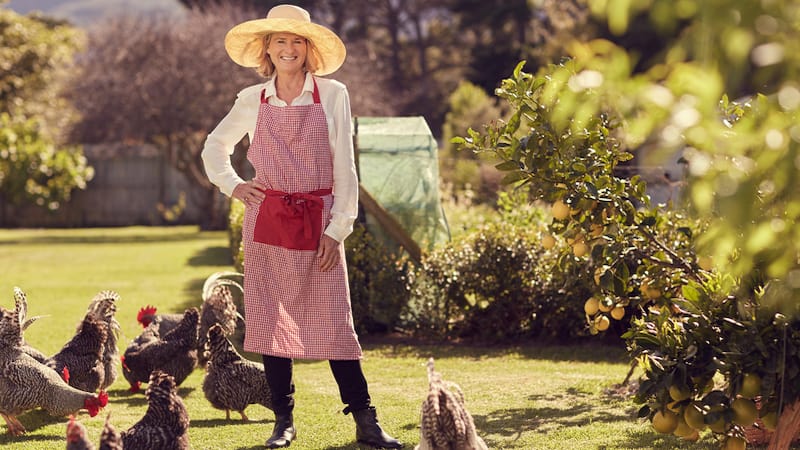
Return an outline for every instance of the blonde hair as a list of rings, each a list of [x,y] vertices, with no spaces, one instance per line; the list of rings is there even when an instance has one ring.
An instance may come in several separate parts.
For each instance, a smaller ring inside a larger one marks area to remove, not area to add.
[[[259,59],[259,65],[255,68],[256,72],[266,78],[270,78],[274,73],[275,67],[266,51],[270,43],[272,33],[268,34],[265,34],[262,39],[262,50]],[[317,71],[319,67],[319,61],[321,61],[321,57],[317,49],[312,40],[305,38],[307,45],[307,49],[306,58],[304,63],[304,67],[307,72],[313,73]]]

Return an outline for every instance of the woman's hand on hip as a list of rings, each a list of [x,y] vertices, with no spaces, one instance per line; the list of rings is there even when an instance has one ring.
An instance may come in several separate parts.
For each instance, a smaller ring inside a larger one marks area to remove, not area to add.
[[[339,263],[340,256],[339,247],[339,242],[327,235],[323,234],[321,238],[318,250],[316,255],[320,260],[320,270],[324,272],[328,271],[334,267]]]
[[[261,183],[255,180],[251,180],[244,183],[241,183],[235,187],[232,193],[232,197],[241,200],[247,207],[259,205],[265,197],[264,191],[268,188]]]

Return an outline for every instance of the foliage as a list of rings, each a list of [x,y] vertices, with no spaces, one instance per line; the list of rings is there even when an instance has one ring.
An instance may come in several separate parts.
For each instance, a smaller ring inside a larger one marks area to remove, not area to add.
[[[381,333],[395,330],[399,322],[400,313],[408,301],[409,294],[406,284],[406,275],[412,265],[407,256],[395,254],[386,248],[360,223],[355,223],[353,232],[345,241],[345,245],[352,311],[358,334]]]
[[[244,272],[244,258],[242,242],[242,229],[245,211],[245,205],[240,201],[236,201],[230,200],[230,210],[228,216],[228,224],[227,228],[229,248],[233,259],[233,264],[236,271],[242,273]]]
[[[670,9],[674,2],[655,0],[638,2],[590,2],[594,12],[607,16],[611,30],[625,32],[630,18],[650,7],[651,18],[687,25],[661,63],[635,74],[632,55],[606,41],[570,44],[572,60],[533,75],[522,72],[521,63],[496,93],[509,102],[514,113],[509,120],[456,140],[476,151],[490,151],[506,161],[497,167],[506,173],[506,182],[528,185],[535,198],[553,202],[552,231],[576,243],[585,242],[586,264],[597,271],[598,295],[610,304],[638,308],[642,313],[626,334],[630,354],[645,370],[637,399],[645,404],[640,415],[687,414],[691,402],[698,401],[705,421],[715,433],[737,436],[752,422],[736,421],[732,408],[747,369],[763,377],[760,393],[766,414],[781,399],[783,405],[797,401],[798,368],[780,351],[795,352],[796,283],[792,282],[797,265],[795,241],[797,201],[794,173],[798,142],[796,126],[800,95],[792,78],[798,67],[798,27],[790,18],[797,2],[681,2],[681,8]],[[635,176],[629,180],[614,176],[616,167],[631,157],[629,150],[645,145],[662,157],[682,148],[690,172],[688,188],[689,211],[665,210],[649,205],[644,186]],[[723,93],[739,85],[734,75],[746,67],[773,96],[757,96],[749,103],[729,102]],[[675,384],[689,392],[678,401],[668,390]],[[723,383],[709,391],[705,383],[717,373]]]
[[[52,210],[56,210],[69,200],[73,189],[85,189],[87,182],[93,177],[93,169],[88,165],[81,148],[76,146],[59,148],[43,133],[34,119],[15,120],[5,113],[0,113],[0,195],[11,204],[31,203]]]
[[[581,303],[569,302],[564,299],[588,297],[594,285],[593,274],[586,271],[578,258],[562,257],[558,252],[545,249],[541,244],[543,211],[537,206],[520,207],[521,198],[527,198],[524,192],[501,193],[498,203],[499,213],[494,218],[424,256],[422,263],[409,274],[413,296],[404,315],[406,330],[420,336],[438,338],[467,338],[483,342],[495,342],[534,338],[567,340],[587,335]]]

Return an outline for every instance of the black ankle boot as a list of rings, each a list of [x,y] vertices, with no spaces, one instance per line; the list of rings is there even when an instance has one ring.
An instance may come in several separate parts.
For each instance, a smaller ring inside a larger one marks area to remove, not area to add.
[[[289,447],[291,443],[296,437],[296,430],[293,424],[293,418],[292,413],[282,414],[276,413],[276,419],[273,431],[271,437],[267,440],[265,444],[267,448],[280,448]]]
[[[356,411],[350,411],[348,407],[344,410],[345,414],[352,412],[356,425],[356,436],[357,442],[371,446],[375,448],[394,449],[402,448],[403,444],[383,431],[378,422],[375,407],[369,407]]]

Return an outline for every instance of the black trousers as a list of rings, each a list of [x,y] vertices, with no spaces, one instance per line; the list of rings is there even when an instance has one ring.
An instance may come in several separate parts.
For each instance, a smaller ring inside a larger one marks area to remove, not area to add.
[[[369,408],[371,401],[368,390],[368,386],[361,367],[360,360],[330,360],[329,363],[340,393],[341,400],[351,412]],[[293,371],[293,359],[263,355],[263,359],[267,381],[272,394],[273,410],[276,414],[288,414],[294,409],[294,396],[295,388],[292,375]]]

